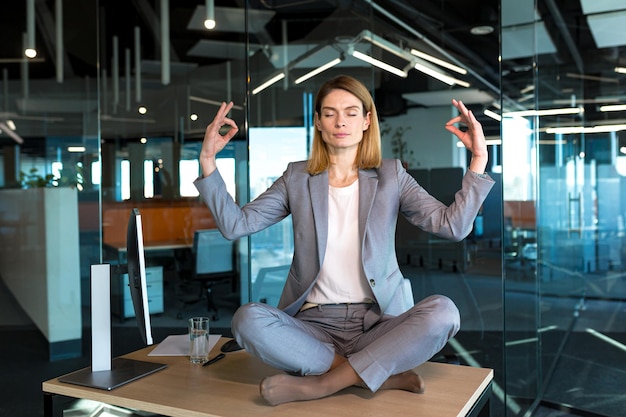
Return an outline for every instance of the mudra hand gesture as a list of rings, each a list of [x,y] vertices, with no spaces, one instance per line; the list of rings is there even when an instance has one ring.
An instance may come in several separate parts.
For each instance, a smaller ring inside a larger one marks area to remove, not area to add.
[[[460,114],[447,122],[445,127],[459,139],[472,154],[472,158],[469,169],[477,173],[482,174],[485,170],[488,158],[487,148],[482,126],[477,120],[472,112],[460,101],[452,100],[452,104],[456,107]],[[455,126],[456,123],[464,123],[468,129],[464,132]]]
[[[238,127],[235,121],[227,117],[233,106],[233,102],[227,103],[223,102],[220,107],[213,120],[206,128],[200,156],[200,160],[203,176],[207,176],[216,169],[215,157],[235,135],[238,131]],[[220,129],[226,125],[231,127],[224,135],[220,135]]]

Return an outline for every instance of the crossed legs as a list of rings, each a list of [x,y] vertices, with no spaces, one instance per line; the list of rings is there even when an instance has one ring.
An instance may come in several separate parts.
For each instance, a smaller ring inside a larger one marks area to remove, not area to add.
[[[342,364],[321,375],[299,376],[293,376],[285,374],[280,374],[265,378],[260,385],[260,395],[271,405],[276,405],[287,402],[317,399],[331,395],[347,387],[354,386],[367,387],[346,359],[338,355],[336,356],[344,360],[336,360]],[[418,374],[412,371],[407,371],[402,373],[390,376],[379,389],[397,389],[420,393],[424,391],[424,382]]]
[[[422,301],[401,316],[385,319],[366,332],[358,328],[360,317],[341,317],[342,309],[333,309],[305,314],[301,312],[296,319],[268,305],[248,304],[240,308],[233,319],[233,332],[238,342],[252,354],[274,367],[304,376],[281,374],[265,378],[260,385],[261,395],[268,403],[274,405],[286,402],[307,400],[325,397],[350,386],[360,386],[375,391],[379,389],[398,389],[414,392],[423,392],[425,382],[412,369],[435,355],[456,332],[459,326],[458,310],[450,300],[441,296],[432,296]]]

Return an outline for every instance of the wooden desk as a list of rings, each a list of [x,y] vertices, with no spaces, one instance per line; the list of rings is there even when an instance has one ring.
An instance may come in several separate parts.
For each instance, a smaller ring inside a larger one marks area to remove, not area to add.
[[[493,370],[440,363],[428,362],[415,369],[425,379],[426,389],[424,395],[394,390],[384,390],[374,394],[362,388],[351,387],[324,399],[282,404],[274,407],[266,404],[259,394],[259,383],[266,376],[281,372],[260,362],[243,351],[228,353],[225,358],[207,367],[190,364],[187,357],[156,357],[146,356],[153,348],[149,347],[125,356],[139,360],[167,363],[167,368],[111,391],[93,389],[60,382],[56,379],[43,382],[45,417],[51,417],[53,410],[53,397],[57,395],[94,400],[108,404],[170,416],[229,417],[254,416],[290,417],[349,416],[401,416],[442,417],[477,416],[490,397]],[[209,356],[214,357],[218,352],[217,346]]]

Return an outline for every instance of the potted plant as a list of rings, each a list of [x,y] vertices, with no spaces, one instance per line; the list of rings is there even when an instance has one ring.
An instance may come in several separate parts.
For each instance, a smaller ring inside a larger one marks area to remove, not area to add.
[[[393,128],[385,123],[381,130],[381,136],[385,137],[390,134],[391,149],[394,157],[400,160],[405,169],[408,169],[415,161],[413,154],[413,150],[408,148],[408,144],[403,138],[404,134],[412,128],[409,126],[400,126]]]

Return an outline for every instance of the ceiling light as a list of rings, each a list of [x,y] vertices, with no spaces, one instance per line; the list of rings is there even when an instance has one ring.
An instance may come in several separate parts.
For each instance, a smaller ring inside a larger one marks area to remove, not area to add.
[[[522,89],[520,91],[521,94],[526,94],[535,89],[535,86],[531,84],[529,85],[528,85]]]
[[[619,80],[615,78],[602,77],[598,76],[584,74],[572,73],[566,73],[566,76],[570,78],[581,79],[595,81],[611,83],[615,83],[615,84],[619,83]]]
[[[14,131],[16,130],[16,126],[13,120],[9,119],[10,120],[6,120],[6,124],[9,128],[10,129]]]
[[[298,78],[294,81],[295,84],[299,84],[305,81],[338,64],[343,60],[341,58],[337,58],[309,72]]]
[[[254,89],[252,90],[252,94],[255,95],[275,83],[285,78],[285,73],[281,72],[281,73],[277,74]]]
[[[198,115],[196,113],[192,113],[190,116],[190,120],[193,121],[199,120],[198,119]]]
[[[552,134],[566,134],[589,133],[602,133],[622,131],[626,130],[626,124],[616,124],[614,125],[600,125],[591,127],[577,126],[547,128],[545,133]]]
[[[35,46],[35,0],[27,0],[26,5],[26,35],[25,56],[32,59],[32,58],[36,57],[37,53]]]
[[[211,30],[215,28],[216,24],[215,17],[215,13],[214,0],[206,0],[205,8],[206,12],[206,16],[205,18],[204,25],[206,29]]]
[[[34,59],[37,55],[37,51],[33,48],[26,48],[24,52],[25,56],[32,59],[33,57]]]
[[[16,133],[8,127],[5,123],[1,122],[0,123],[0,129],[6,133],[9,136],[17,143],[19,144],[23,144],[24,143],[24,139],[22,138]]]
[[[485,109],[483,113],[487,116],[497,121],[501,121],[502,117],[498,114],[489,109]]]
[[[374,45],[379,47],[395,55],[408,61],[410,61],[410,57],[408,57],[405,51],[399,47],[383,38],[365,29],[360,35],[361,38],[368,41]]]
[[[474,35],[482,36],[490,34],[494,32],[494,27],[489,25],[481,25],[479,26],[475,26],[470,29],[470,33]]]
[[[467,82],[455,78],[439,72],[425,65],[419,63],[415,63],[414,66],[415,69],[443,82],[449,85],[453,85],[456,84],[467,88],[471,85]]]
[[[147,113],[147,108],[144,106],[139,106],[138,108],[138,112],[143,115]]]
[[[147,138],[145,137],[141,137],[140,139],[140,143],[144,144],[147,143]]]
[[[407,77],[407,73],[404,71],[390,65],[382,61],[378,60],[358,51],[355,50],[351,52],[352,56],[363,61],[389,72],[400,77],[405,78]]]
[[[626,67],[615,67],[614,70],[616,72],[622,74],[626,74]]]
[[[435,64],[453,71],[464,75],[467,74],[467,70],[465,69],[437,58],[427,54],[415,49],[410,49],[410,53],[418,57]]]
[[[608,105],[600,106],[599,110],[603,112],[618,111],[626,111],[626,104],[622,104],[618,105]]]
[[[494,139],[490,139],[486,138],[485,140],[485,144],[488,146],[502,145],[502,141],[500,138]],[[465,146],[461,141],[457,141],[456,143],[456,147],[459,148],[465,148]]]
[[[503,113],[503,117],[519,117],[542,116],[565,115],[572,114],[581,114],[584,110],[578,106],[573,108],[546,109],[542,110],[529,110],[510,112]]]
[[[67,151],[73,153],[82,153],[86,151],[86,147],[82,146],[68,146]]]

